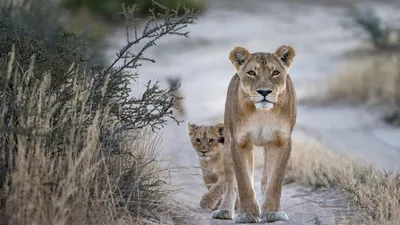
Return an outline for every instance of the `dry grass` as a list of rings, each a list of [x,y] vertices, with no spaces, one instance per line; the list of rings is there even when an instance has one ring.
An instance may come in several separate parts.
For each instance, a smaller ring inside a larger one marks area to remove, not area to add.
[[[369,163],[330,151],[315,139],[302,137],[304,138],[293,140],[293,149],[286,177],[288,182],[295,182],[304,185],[309,186],[314,189],[322,187],[334,188],[338,187],[352,206],[358,208],[368,223],[375,224],[397,224],[400,219],[400,173],[390,173],[384,174]],[[256,150],[256,166],[261,168],[263,164],[262,157],[262,151]]]
[[[397,102],[400,95],[400,91],[398,87],[400,80],[400,56],[395,54],[376,53],[375,55],[361,56],[357,59],[352,59],[344,65],[340,74],[329,79],[326,85],[326,92],[324,96],[319,96],[321,101],[353,101],[371,103],[376,103],[394,106],[398,104]]]
[[[25,137],[18,137],[19,145],[15,168],[10,178],[11,182],[6,188],[6,216],[9,224],[49,224],[53,225],[70,224],[134,224],[140,222],[143,218],[154,217],[146,213],[156,212],[160,209],[165,210],[166,202],[169,191],[165,186],[165,182],[160,176],[163,170],[159,168],[153,157],[156,139],[149,136],[145,136],[124,146],[125,151],[135,156],[135,160],[130,160],[117,155],[98,160],[98,142],[97,138],[98,130],[94,123],[81,153],[73,157],[72,151],[63,156],[53,157],[46,155],[41,147],[43,143],[39,140],[31,142]]]
[[[310,137],[304,137],[302,138],[294,138],[293,141],[292,153],[289,162],[285,182],[295,182],[302,185],[309,186],[315,189],[322,187],[333,187],[337,185],[337,179],[344,170],[354,170],[355,163],[345,156],[331,152],[317,140]],[[261,168],[263,165],[263,156],[262,149],[256,149],[255,153],[256,157],[255,166]]]
[[[0,187],[0,223],[20,225],[31,224],[43,225],[82,224],[142,224],[146,221],[164,221],[174,216],[168,208],[169,194],[173,191],[168,183],[167,168],[160,167],[157,157],[160,141],[158,136],[144,129],[124,134],[116,139],[105,130],[112,127],[108,124],[109,108],[106,104],[93,111],[83,110],[93,102],[88,97],[93,84],[89,82],[75,83],[73,93],[57,117],[54,109],[58,104],[57,98],[49,94],[50,75],[46,74],[33,85],[28,86],[28,81],[35,76],[33,66],[23,74],[13,68],[15,55],[11,52],[8,73],[2,75],[7,78],[6,84],[17,88],[17,95],[13,96],[13,103],[19,107],[12,120],[6,120],[11,115],[1,114],[0,131],[0,169],[5,180]],[[0,110],[4,113],[10,104],[2,100]],[[56,127],[53,126],[55,118],[63,118]],[[77,69],[69,71],[78,75],[81,71]],[[110,139],[114,145],[103,140]]]
[[[357,54],[357,57],[352,57],[346,63],[342,65],[341,73],[335,76],[330,77],[322,82],[319,86],[304,102],[314,104],[320,104],[337,102],[344,103],[364,104],[382,107],[386,110],[384,120],[390,124],[400,127],[400,89],[398,88],[400,85],[400,54],[385,52],[373,51],[368,54]]]
[[[364,103],[381,106],[388,108],[396,114],[386,122],[397,123],[400,125],[400,91],[398,87],[400,84],[400,41],[399,37],[400,32],[397,28],[389,26],[387,22],[380,18],[376,12],[371,8],[354,8],[348,25],[346,29],[354,30],[358,38],[363,37],[367,40],[362,43],[361,48],[351,51],[338,74],[329,78],[323,82],[306,102],[313,103],[326,103],[339,102]]]

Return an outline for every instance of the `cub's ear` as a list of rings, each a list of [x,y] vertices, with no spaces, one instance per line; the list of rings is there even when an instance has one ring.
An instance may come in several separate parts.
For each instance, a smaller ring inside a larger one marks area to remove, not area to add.
[[[290,66],[293,61],[293,59],[295,56],[296,55],[295,50],[292,46],[288,45],[282,45],[275,51],[275,55],[285,63],[287,67],[291,67]]]
[[[220,136],[223,136],[224,134],[224,124],[222,123],[220,123],[216,125],[215,124],[214,128]]]
[[[220,137],[218,138],[217,142],[223,144],[224,144],[224,124],[222,123],[220,123],[214,126],[215,131],[216,130]]]
[[[242,65],[249,59],[251,54],[250,53],[248,50],[242,47],[236,47],[230,51],[230,53],[229,58],[236,69],[237,69]]]
[[[194,124],[191,124],[189,121],[188,123],[188,127],[189,135],[192,135],[193,131],[198,128],[198,126]]]

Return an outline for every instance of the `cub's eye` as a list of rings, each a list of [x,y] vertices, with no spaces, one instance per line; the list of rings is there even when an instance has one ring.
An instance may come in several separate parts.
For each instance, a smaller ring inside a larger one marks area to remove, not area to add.
[[[253,71],[251,70],[246,73],[251,76],[255,76],[257,74]]]
[[[214,141],[214,139],[209,139],[209,143],[213,143]]]
[[[276,76],[280,74],[280,72],[276,70],[272,72],[272,76]]]
[[[202,141],[198,138],[197,138],[194,140],[198,143],[200,143]]]

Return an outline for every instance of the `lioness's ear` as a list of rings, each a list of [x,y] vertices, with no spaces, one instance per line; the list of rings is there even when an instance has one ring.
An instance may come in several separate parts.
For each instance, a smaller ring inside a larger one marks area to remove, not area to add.
[[[277,56],[279,58],[285,63],[287,67],[291,67],[290,66],[296,54],[294,48],[288,45],[282,45],[277,49],[275,53]]]
[[[229,58],[236,69],[238,69],[245,61],[249,59],[250,55],[251,55],[248,50],[242,47],[236,47],[230,51],[230,53]]]
[[[188,127],[189,135],[191,135],[196,128],[197,130],[197,125],[193,124],[192,125],[189,121],[188,123]]]

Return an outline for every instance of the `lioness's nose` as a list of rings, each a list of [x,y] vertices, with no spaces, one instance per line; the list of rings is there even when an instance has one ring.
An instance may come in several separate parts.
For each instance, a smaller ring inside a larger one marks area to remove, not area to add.
[[[201,150],[201,153],[207,153],[207,150]]]
[[[258,89],[257,92],[261,95],[265,97],[272,92],[272,90],[266,89]]]

